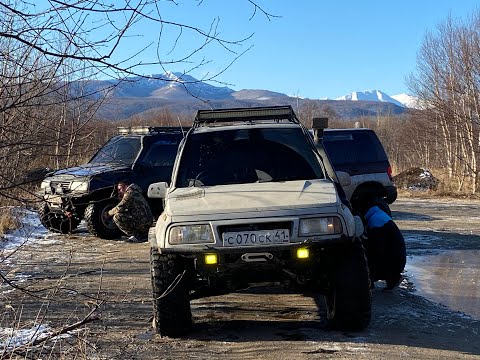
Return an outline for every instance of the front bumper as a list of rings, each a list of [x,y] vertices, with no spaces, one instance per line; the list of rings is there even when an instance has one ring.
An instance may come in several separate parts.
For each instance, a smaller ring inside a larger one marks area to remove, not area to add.
[[[218,249],[204,252],[176,253],[192,265],[197,281],[193,287],[195,289],[203,288],[202,291],[214,289],[220,293],[226,293],[261,283],[276,283],[312,286],[318,289],[326,289],[328,284],[328,276],[336,261],[343,251],[353,245],[356,239],[345,236],[332,242],[318,242],[307,244],[296,244],[286,247],[270,247],[266,248],[260,247],[253,249]],[[306,258],[299,258],[297,252],[298,248],[307,248],[310,255]],[[217,263],[207,263],[205,255],[217,255]],[[208,296],[200,293],[195,297]]]

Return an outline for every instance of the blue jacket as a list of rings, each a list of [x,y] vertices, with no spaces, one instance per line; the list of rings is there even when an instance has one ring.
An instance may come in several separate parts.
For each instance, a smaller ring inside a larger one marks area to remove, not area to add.
[[[392,218],[378,207],[379,206],[373,206],[366,212],[365,217],[367,229],[378,228],[383,227],[388,221],[392,221]]]

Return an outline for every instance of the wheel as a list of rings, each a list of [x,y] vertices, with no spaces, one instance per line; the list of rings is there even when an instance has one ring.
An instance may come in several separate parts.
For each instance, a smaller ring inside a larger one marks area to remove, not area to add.
[[[74,216],[70,217],[60,214],[52,213],[47,203],[43,202],[38,211],[40,221],[43,226],[50,231],[57,232],[64,234],[70,233],[77,228],[80,223],[80,219],[79,219]]]
[[[329,288],[325,296],[325,300],[327,309],[327,319],[329,327],[336,330],[347,331],[359,331],[368,326],[371,316],[371,295],[369,275],[367,262],[363,247],[360,241],[356,240],[354,244],[338,251],[335,257],[334,269],[329,275]]]
[[[115,207],[118,201],[114,197],[106,200],[97,202],[90,203],[85,210],[84,217],[88,231],[95,236],[106,239],[112,239],[120,237],[123,234],[114,222],[112,217],[105,216],[106,212]]]
[[[392,215],[391,210],[385,198],[379,194],[370,193],[366,193],[361,196],[356,197],[352,197],[351,203],[355,211],[363,215],[367,212],[369,208],[373,206],[377,206],[391,217]]]
[[[386,213],[391,217],[392,217],[391,209],[390,208],[385,198],[381,197],[377,197],[375,200],[375,205],[377,205],[380,209]]]
[[[157,249],[151,248],[151,254],[150,260],[153,301],[153,310],[154,314],[153,325],[154,329],[162,336],[178,337],[187,332],[192,324],[192,319],[187,275],[188,276],[187,270],[181,258],[173,254],[160,254]]]

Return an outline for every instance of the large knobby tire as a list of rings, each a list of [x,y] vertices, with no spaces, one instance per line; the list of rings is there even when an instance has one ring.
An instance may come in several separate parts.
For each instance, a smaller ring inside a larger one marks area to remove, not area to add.
[[[85,210],[84,218],[88,231],[93,235],[105,239],[114,239],[120,237],[123,233],[115,224],[112,217],[106,216],[106,212],[115,207],[118,202],[115,198],[111,198],[106,200],[90,203]]]
[[[157,249],[151,247],[151,254],[150,261],[153,301],[153,310],[154,314],[153,323],[154,330],[162,336],[178,337],[184,334],[190,329],[192,322],[188,282],[188,273],[183,261],[178,255],[170,254],[160,254]]]
[[[375,201],[375,203],[380,209],[386,213],[391,217],[392,217],[392,215],[391,210],[385,198],[381,197],[377,197]]]
[[[69,217],[62,214],[57,214],[50,211],[48,204],[44,202],[38,210],[39,218],[41,223],[47,230],[59,233],[65,234],[73,232],[77,228],[80,223],[80,219],[76,218],[75,216]]]
[[[335,254],[335,262],[333,271],[329,275],[329,280],[330,286],[325,298],[327,309],[327,318],[328,324],[331,329],[343,331],[359,331],[367,327],[371,318],[371,295],[369,274],[367,261],[363,247],[360,241],[356,241]]]

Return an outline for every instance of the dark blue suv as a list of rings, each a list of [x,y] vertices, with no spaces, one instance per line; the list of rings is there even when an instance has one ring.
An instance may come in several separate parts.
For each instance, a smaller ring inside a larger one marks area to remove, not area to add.
[[[83,218],[90,233],[101,238],[110,239],[118,237],[121,233],[112,220],[103,214],[118,203],[114,185],[121,180],[128,180],[139,185],[146,195],[150,183],[162,181],[170,181],[173,166],[179,143],[183,139],[184,129],[175,127],[143,127],[119,128],[119,135],[113,137],[96,153],[88,163],[80,166],[58,170],[48,175],[42,182],[40,192],[43,200],[39,210],[40,223],[53,232],[68,233],[74,230]],[[161,201],[149,200],[152,210],[157,217],[163,209]]]

